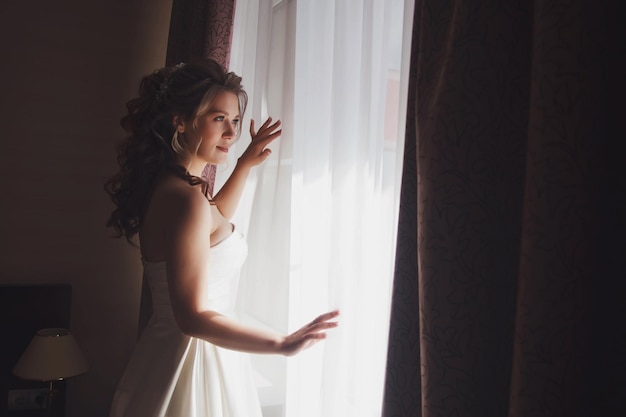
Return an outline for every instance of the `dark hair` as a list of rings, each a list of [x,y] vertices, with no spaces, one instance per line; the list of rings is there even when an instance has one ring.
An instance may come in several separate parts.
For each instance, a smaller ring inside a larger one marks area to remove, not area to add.
[[[193,126],[197,128],[197,120],[209,111],[214,100],[219,93],[226,91],[237,94],[240,114],[242,118],[247,104],[247,95],[241,84],[241,78],[232,72],[228,72],[219,64],[212,60],[203,60],[159,69],[142,78],[139,89],[139,95],[127,103],[128,112],[121,120],[121,124],[128,134],[124,141],[118,146],[117,159],[121,170],[106,182],[105,189],[116,206],[107,222],[107,227],[113,227],[117,233],[117,237],[125,236],[128,241],[137,233],[141,224],[159,174],[165,171],[170,171],[184,179],[192,186],[203,186],[203,192],[207,195],[207,185],[204,180],[189,173],[186,168],[178,164],[179,158],[195,153],[195,149],[189,151],[175,133],[174,116],[193,122]]]

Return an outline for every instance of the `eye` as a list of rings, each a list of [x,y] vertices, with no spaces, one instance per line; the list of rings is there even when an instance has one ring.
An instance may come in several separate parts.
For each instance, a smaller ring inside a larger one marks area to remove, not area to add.
[[[214,118],[214,121],[220,122],[224,120],[224,116],[218,116]]]
[[[238,119],[233,119],[232,123],[236,126],[240,123],[240,120]]]

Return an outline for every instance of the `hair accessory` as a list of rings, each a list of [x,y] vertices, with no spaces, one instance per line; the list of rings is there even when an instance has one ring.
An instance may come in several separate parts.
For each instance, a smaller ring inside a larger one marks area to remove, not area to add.
[[[172,66],[170,71],[168,75],[162,83],[160,84],[159,91],[157,92],[155,97],[157,101],[161,101],[166,95],[168,89],[171,84],[172,80],[172,76],[177,70],[184,68],[187,63],[181,62],[173,66]]]

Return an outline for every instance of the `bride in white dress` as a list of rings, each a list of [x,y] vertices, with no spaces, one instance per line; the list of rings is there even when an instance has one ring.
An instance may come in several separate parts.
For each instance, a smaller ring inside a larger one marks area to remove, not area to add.
[[[238,272],[247,255],[247,247],[243,236],[230,222],[240,198],[249,170],[269,157],[267,145],[280,136],[280,121],[274,122],[269,118],[258,130],[250,123],[251,143],[238,160],[232,175],[215,196],[208,195],[207,184],[200,177],[206,164],[226,163],[229,148],[241,133],[240,123],[247,101],[240,77],[226,71],[213,60],[163,68],[143,78],[137,98],[128,102],[128,114],[121,121],[129,135],[119,149],[120,172],[107,182],[106,188],[116,206],[107,224],[130,241],[138,234],[143,267],[153,296],[153,314],[139,341],[116,391],[111,408],[110,417],[261,417],[261,411],[246,352],[292,355],[325,338],[326,330],[336,327],[337,311],[325,313],[290,335],[276,334],[243,325],[236,320],[233,307]]]

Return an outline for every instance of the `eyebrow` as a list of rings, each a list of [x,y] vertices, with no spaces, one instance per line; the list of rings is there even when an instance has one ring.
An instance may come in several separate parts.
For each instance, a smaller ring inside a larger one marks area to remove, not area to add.
[[[211,108],[210,110],[209,108],[208,114],[219,113],[221,113],[230,116],[230,115],[227,111],[220,109],[215,108]],[[239,117],[239,113],[238,112],[232,117]]]

